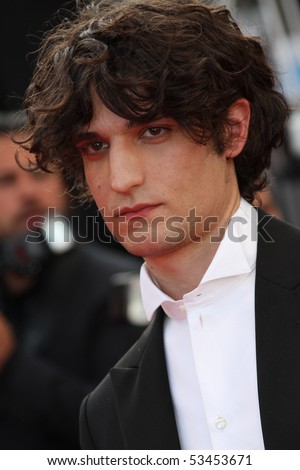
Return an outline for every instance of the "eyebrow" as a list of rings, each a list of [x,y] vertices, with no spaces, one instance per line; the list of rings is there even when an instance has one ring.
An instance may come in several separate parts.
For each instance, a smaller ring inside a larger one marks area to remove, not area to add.
[[[101,132],[91,131],[87,131],[85,132],[81,132],[76,135],[74,140],[75,144],[77,144],[82,141],[87,141],[95,138],[99,138],[102,139]],[[142,126],[153,123],[151,122],[155,123],[155,121],[159,121],[164,118],[157,118],[159,119],[154,119],[148,122],[133,121],[131,120],[126,121],[125,128],[126,130],[130,130]]]
[[[148,120],[150,121],[132,121],[128,120],[125,127],[129,130],[132,129],[144,126],[153,125],[151,124],[155,125],[161,121],[165,119],[172,119],[165,116],[160,116],[162,117],[153,117],[155,118]]]
[[[74,141],[76,145],[78,142],[90,140],[94,138],[102,138],[101,136],[101,132],[91,131],[87,131],[83,132],[80,132],[76,135]],[[139,122],[127,121],[125,127],[126,130],[130,130],[131,129],[139,126],[140,124]]]
[[[85,141],[90,140],[94,138],[99,138],[100,134],[96,132],[80,132],[75,136],[74,143],[77,144],[82,141]]]

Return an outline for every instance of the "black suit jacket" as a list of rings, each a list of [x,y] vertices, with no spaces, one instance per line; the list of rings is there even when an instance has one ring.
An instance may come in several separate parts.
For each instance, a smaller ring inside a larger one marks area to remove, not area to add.
[[[265,449],[300,449],[300,242],[300,230],[268,216],[259,210],[259,226],[255,299],[258,386],[260,410]],[[81,444],[84,449],[181,449],[178,436],[168,381],[163,342],[163,312],[158,311],[154,320],[140,339],[112,370],[96,390],[86,397],[81,409]]]

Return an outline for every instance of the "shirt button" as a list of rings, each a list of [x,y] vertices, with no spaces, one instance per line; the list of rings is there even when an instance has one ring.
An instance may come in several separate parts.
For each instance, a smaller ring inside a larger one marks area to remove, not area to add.
[[[218,417],[215,422],[215,425],[217,429],[221,430],[225,429],[225,428],[227,424],[226,420],[222,417]]]
[[[181,313],[185,313],[186,311],[185,307],[183,306],[185,305],[179,305],[179,307],[178,308]]]

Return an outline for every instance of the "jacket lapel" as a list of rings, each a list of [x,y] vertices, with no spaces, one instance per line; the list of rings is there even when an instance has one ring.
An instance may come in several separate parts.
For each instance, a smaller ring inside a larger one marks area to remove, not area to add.
[[[125,442],[125,448],[132,449],[150,449],[154,450],[173,449],[180,449],[180,445],[177,430],[169,386],[163,343],[163,313],[160,309],[156,314],[156,318],[142,338],[136,345],[127,364],[122,364],[122,367],[116,366],[111,372],[111,378],[115,394],[119,417]]]
[[[300,449],[300,300],[299,296],[300,268],[296,261],[300,259],[300,243],[299,232],[294,229],[288,232],[282,224],[274,219],[267,224],[267,230],[274,241],[266,240],[265,234],[259,234],[258,245],[255,303],[256,319],[257,362],[258,386],[260,409],[264,440],[266,449]],[[260,219],[265,215],[259,210]]]

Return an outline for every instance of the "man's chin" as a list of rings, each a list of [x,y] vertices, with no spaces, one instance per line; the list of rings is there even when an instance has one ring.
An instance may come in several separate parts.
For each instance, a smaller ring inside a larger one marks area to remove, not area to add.
[[[178,244],[163,242],[157,242],[151,241],[147,239],[139,242],[135,241],[136,242],[128,241],[128,240],[119,243],[125,248],[125,250],[129,253],[135,256],[141,257],[142,258],[146,258],[164,256],[172,252],[178,248]]]

